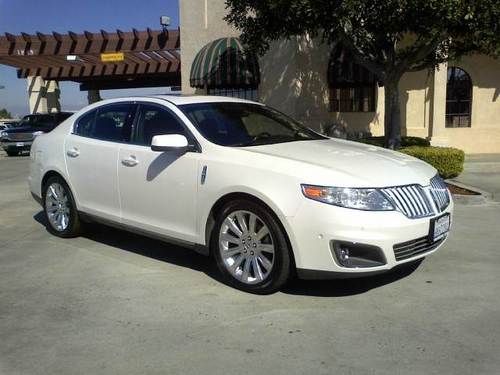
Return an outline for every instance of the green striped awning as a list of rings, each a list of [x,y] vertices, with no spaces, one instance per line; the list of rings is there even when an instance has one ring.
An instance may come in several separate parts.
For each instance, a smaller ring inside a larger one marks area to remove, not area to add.
[[[246,51],[243,47],[239,39],[234,37],[216,39],[204,46],[198,53],[192,63],[190,75],[190,83],[191,87],[203,88],[208,87],[212,88],[233,87],[257,87],[260,82],[260,74],[256,54]]]

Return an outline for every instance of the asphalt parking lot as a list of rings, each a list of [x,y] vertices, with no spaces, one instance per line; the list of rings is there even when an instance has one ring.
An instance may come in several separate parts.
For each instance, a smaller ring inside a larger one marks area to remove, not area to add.
[[[499,240],[500,204],[456,205],[453,233],[443,248],[413,269],[360,280],[295,281],[282,292],[268,296],[256,296],[231,289],[220,282],[209,260],[188,250],[110,228],[94,226],[86,236],[69,240],[53,237],[45,230],[39,206],[32,200],[27,189],[28,157],[6,158],[0,154],[0,374],[312,374],[500,374],[500,263]]]

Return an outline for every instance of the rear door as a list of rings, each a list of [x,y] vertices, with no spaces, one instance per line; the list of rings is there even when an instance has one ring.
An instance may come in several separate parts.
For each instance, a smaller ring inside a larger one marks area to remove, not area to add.
[[[67,168],[73,191],[77,198],[81,211],[115,221],[120,221],[120,204],[118,190],[117,165],[120,145],[130,140],[131,124],[135,115],[136,104],[126,102],[121,102],[100,107],[85,114],[76,121],[73,133],[68,136],[65,143],[65,154]]]

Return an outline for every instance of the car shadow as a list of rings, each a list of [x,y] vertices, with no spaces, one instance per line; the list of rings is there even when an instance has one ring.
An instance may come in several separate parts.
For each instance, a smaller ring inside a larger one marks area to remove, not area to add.
[[[211,278],[220,282],[224,282],[211,259],[188,248],[154,239],[124,230],[102,224],[94,223],[85,223],[85,229],[81,237],[119,249],[160,261],[192,269],[206,274]],[[33,216],[34,220],[46,227],[46,219],[42,210]]]
[[[88,223],[82,237],[119,249],[160,261],[191,269],[205,274],[218,282],[226,284],[211,258],[197,253],[188,248],[168,243],[123,230],[96,223]],[[420,260],[383,274],[367,277],[351,279],[311,280],[303,280],[294,278],[280,291],[286,294],[302,296],[331,297],[339,297],[350,296],[364,293],[370,290],[390,284],[408,276],[418,268],[422,261]],[[32,217],[43,226],[46,226],[45,214],[41,211]]]
[[[388,272],[376,275],[365,277],[343,279],[321,280],[306,280],[294,279],[281,291],[286,294],[323,297],[339,297],[350,296],[364,293],[369,291],[398,281],[408,276],[412,273],[419,267],[423,259],[400,266]]]

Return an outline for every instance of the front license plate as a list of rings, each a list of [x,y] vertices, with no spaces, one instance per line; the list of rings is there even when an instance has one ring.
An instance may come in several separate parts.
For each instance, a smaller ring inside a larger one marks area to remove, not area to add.
[[[16,145],[18,147],[22,147],[26,144],[23,142],[17,142]]]
[[[445,236],[449,232],[450,226],[450,215],[451,214],[447,213],[439,217],[430,220],[430,231],[429,236],[431,241],[434,242],[439,240]]]

